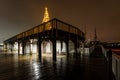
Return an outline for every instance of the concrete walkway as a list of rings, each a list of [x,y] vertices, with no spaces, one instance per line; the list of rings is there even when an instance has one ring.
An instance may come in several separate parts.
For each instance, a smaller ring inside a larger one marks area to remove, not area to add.
[[[91,55],[85,56],[70,57],[69,58],[63,57],[57,57],[57,61],[55,62],[53,62],[51,57],[43,57],[42,62],[39,61],[39,58],[33,57],[30,56],[30,58],[22,56],[14,56],[4,55],[0,55],[0,80],[113,80],[109,78],[109,68],[108,63],[105,58],[102,52],[102,50],[100,46],[96,46],[95,49]]]

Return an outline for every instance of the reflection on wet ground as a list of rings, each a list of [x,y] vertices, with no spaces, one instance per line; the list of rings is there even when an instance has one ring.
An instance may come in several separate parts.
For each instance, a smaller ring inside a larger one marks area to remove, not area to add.
[[[80,56],[76,58],[72,57],[66,58],[65,56],[61,56],[57,57],[57,61],[55,62],[53,62],[51,57],[49,56],[45,56],[43,57],[41,62],[40,63],[39,58],[38,59],[37,55],[27,56],[29,55],[24,56],[12,55],[2,55],[1,53],[0,58],[0,80],[107,80],[107,66],[104,64],[106,64],[103,59],[104,58],[94,58],[90,59],[89,56]]]

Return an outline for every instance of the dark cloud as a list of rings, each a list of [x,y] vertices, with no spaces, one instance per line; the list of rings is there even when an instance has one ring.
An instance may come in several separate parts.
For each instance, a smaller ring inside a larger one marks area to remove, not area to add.
[[[94,27],[96,27],[97,31],[98,39],[102,41],[119,41],[120,39],[119,35],[120,33],[120,4],[119,6],[120,1],[118,0],[0,0],[0,42],[13,36],[19,33],[35,26],[41,23],[43,17],[44,7],[47,6],[49,11],[50,17],[53,18],[55,17],[69,23],[78,27],[82,30],[84,30],[84,26],[86,25],[87,31],[87,38],[90,38],[90,36],[94,36]]]

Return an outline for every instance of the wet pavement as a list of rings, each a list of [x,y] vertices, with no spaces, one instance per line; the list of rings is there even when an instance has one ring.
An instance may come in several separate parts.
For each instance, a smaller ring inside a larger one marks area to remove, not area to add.
[[[96,55],[94,56],[83,55],[76,57],[72,57],[66,58],[65,56],[61,56],[57,57],[57,61],[55,62],[53,62],[51,57],[49,56],[45,56],[43,57],[41,63],[37,55],[31,55],[33,56],[28,55],[24,56],[12,55],[5,55],[1,54],[0,57],[0,80],[108,80],[108,67],[107,63],[104,58],[102,53],[98,52],[98,54],[97,53],[100,49],[96,50],[98,51],[93,51],[95,52],[91,55]],[[97,54],[98,56],[96,57]]]

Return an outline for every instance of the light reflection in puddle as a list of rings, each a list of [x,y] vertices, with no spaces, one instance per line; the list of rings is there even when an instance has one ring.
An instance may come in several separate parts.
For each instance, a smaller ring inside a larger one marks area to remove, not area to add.
[[[53,75],[54,73],[54,75],[61,69],[57,70],[58,67],[59,69],[58,65],[59,66],[64,63],[60,63],[64,61],[63,60],[62,58],[65,58],[65,55],[61,55],[57,56],[57,62],[53,62],[52,57],[50,54],[46,55],[48,54],[43,54],[42,57],[42,62],[39,61],[38,56],[39,55],[23,55],[25,56],[19,55],[20,56],[16,55],[13,56],[14,60],[14,69],[15,67],[14,71],[14,75],[18,76],[17,77],[22,74],[19,73],[22,72],[18,69],[22,67],[24,68],[23,71],[26,70],[24,71],[28,70],[26,71],[28,72],[22,73],[29,76],[34,76],[29,78],[35,80],[45,77],[44,76],[46,75],[44,74],[49,75]],[[53,74],[48,74],[51,73],[54,72]],[[50,72],[45,72],[48,71]]]

